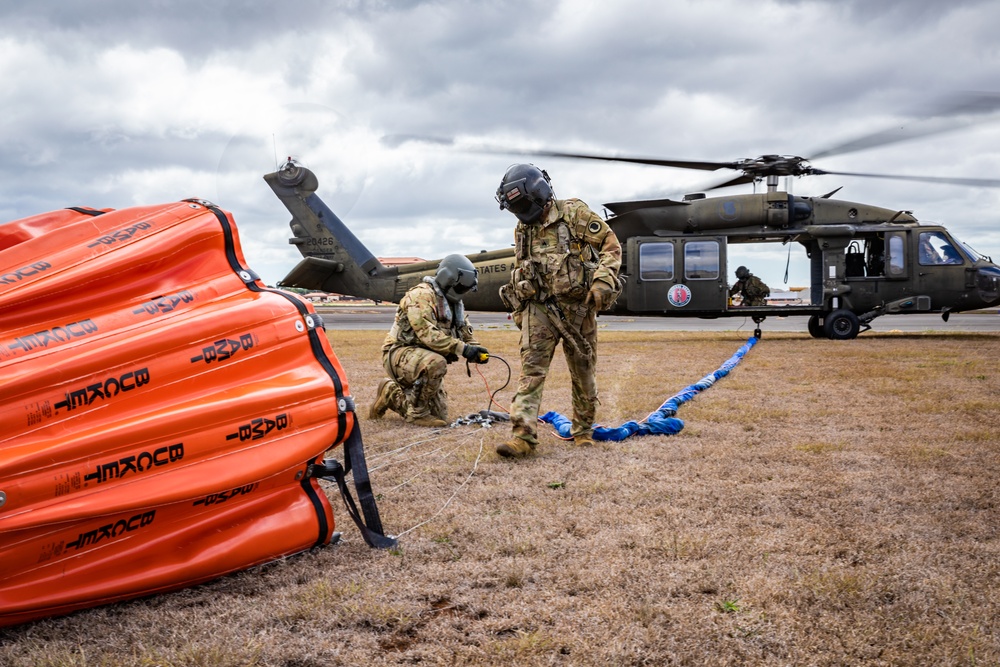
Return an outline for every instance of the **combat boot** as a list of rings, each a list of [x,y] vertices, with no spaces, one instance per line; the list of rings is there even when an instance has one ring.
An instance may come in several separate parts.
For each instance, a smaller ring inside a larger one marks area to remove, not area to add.
[[[419,417],[412,417],[407,420],[408,422],[418,426],[431,427],[443,427],[448,426],[448,422],[430,414]]]
[[[585,432],[573,436],[573,442],[575,446],[582,447],[590,447],[595,444],[592,436],[591,432]]]
[[[496,451],[498,455],[507,458],[524,458],[534,454],[535,449],[533,445],[518,437],[513,437],[509,440],[496,447]]]
[[[378,386],[376,401],[371,405],[368,416],[369,420],[377,420],[383,417],[390,406],[389,398],[392,387],[390,386],[393,381],[388,378],[384,378]]]
[[[440,381],[432,382],[421,378],[413,387],[413,396],[406,409],[406,421],[419,426],[434,427],[441,427],[448,426],[449,422],[442,418],[439,414],[447,415],[447,406],[440,401],[438,395],[441,388]]]

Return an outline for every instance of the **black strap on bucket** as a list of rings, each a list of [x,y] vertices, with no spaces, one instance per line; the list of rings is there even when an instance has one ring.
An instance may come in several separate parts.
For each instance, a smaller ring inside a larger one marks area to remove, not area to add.
[[[344,464],[342,465],[334,458],[325,459],[322,464],[313,465],[312,476],[337,483],[349,515],[358,527],[365,541],[370,547],[383,549],[396,547],[397,539],[385,536],[368,474],[359,424],[355,421],[349,437],[343,444],[344,452]],[[360,513],[346,482],[346,474],[353,471],[354,487],[361,505]]]
[[[397,545],[396,539],[385,537],[368,475],[359,425],[355,420],[348,437],[344,442],[344,466],[331,457],[320,464],[313,464],[310,476],[337,482],[349,513],[359,528],[367,544],[379,548],[388,548]],[[348,427],[347,412],[355,412],[353,400],[344,394],[344,384],[336,368],[326,353],[320,337],[325,328],[321,317],[308,309],[302,300],[281,290],[259,287],[257,274],[243,266],[236,251],[235,232],[225,212],[207,201],[187,198],[183,201],[203,206],[214,214],[223,231],[225,254],[230,267],[251,292],[271,292],[288,300],[296,309],[307,327],[311,349],[318,362],[331,379],[337,401],[337,433],[335,443],[342,438]],[[345,476],[354,469],[354,482],[362,507],[364,522],[346,485]],[[320,541],[328,539],[320,506],[314,499],[320,519]],[[86,210],[74,209],[86,214]]]

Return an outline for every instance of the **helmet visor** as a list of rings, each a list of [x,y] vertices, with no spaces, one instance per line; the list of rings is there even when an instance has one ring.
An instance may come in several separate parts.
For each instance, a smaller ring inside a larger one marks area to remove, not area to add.
[[[540,217],[543,210],[543,206],[532,200],[527,195],[520,195],[512,199],[505,199],[505,207],[520,220],[526,223],[532,223]]]
[[[530,211],[534,203],[523,191],[521,187],[517,186],[504,193],[502,205],[516,215],[526,214]]]
[[[476,291],[478,280],[478,270],[471,272],[459,270],[458,280],[452,289],[457,295],[462,295],[470,291]]]
[[[539,219],[548,200],[551,196],[551,191],[543,177],[539,175],[538,180],[543,188],[544,192],[538,192],[528,185],[528,180],[524,178],[502,183],[497,192],[496,198],[502,209],[507,209],[524,223],[533,223]]]

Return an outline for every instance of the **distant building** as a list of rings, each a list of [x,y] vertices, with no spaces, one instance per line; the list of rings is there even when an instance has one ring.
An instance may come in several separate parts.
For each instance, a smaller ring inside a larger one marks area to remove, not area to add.
[[[766,298],[767,305],[775,306],[786,305],[799,305],[807,302],[803,297],[804,293],[807,299],[808,297],[807,287],[792,287],[787,290],[780,290],[772,291],[770,295]]]

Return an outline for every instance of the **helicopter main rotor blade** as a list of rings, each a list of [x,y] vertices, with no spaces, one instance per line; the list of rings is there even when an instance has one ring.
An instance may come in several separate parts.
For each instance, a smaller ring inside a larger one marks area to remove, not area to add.
[[[404,144],[413,142],[420,143],[424,143],[441,146],[454,146],[455,142],[453,138],[427,135],[400,133],[383,135],[379,140],[383,145],[390,148],[398,148]]]
[[[814,160],[912,140],[953,131],[998,119],[997,115],[990,115],[1000,109],[1000,93],[984,92],[969,92],[934,107],[917,117],[913,124],[889,128],[840,143],[814,153],[807,159]]]
[[[763,155],[757,158],[726,162],[714,161],[667,159],[505,147],[495,144],[461,145],[455,139],[420,135],[388,135],[382,139],[384,144],[394,147],[413,141],[474,153],[594,160],[710,171],[723,169],[736,170],[740,174],[721,176],[690,192],[700,192],[753,182],[772,176],[838,175],[981,187],[1000,187],[1000,180],[992,179],[899,175],[854,172],[829,171],[809,166],[808,161],[944,133],[1000,119],[1000,92],[968,92],[952,98],[915,117],[912,124],[868,134],[814,153],[810,158],[779,155]]]
[[[381,140],[385,146],[396,148],[406,143],[413,142],[449,147],[468,152],[490,154],[514,155],[529,157],[537,156],[573,159],[585,159],[640,164],[712,171],[723,168],[732,169],[740,168],[739,163],[665,159],[564,152],[547,150],[534,150],[506,147],[492,144],[460,145],[453,138],[427,135],[405,134],[384,135]]]
[[[701,183],[693,188],[686,189],[686,192],[691,193],[707,192],[709,191],[737,185],[750,184],[755,183],[758,179],[752,176],[745,174],[731,175],[733,174],[724,174],[715,180]]]
[[[813,169],[810,175],[839,175],[871,178],[875,178],[944,184],[948,184],[977,187],[988,187],[995,188],[1000,187],[1000,179],[963,178],[959,177],[942,177],[907,175],[896,175],[835,171],[829,171],[817,169]]]
[[[540,151],[506,151],[512,153],[528,155],[538,155],[548,157],[595,160],[680,168],[713,171],[723,168],[734,169],[740,168],[737,162],[718,162],[687,160],[666,159],[605,155],[538,150]]]

